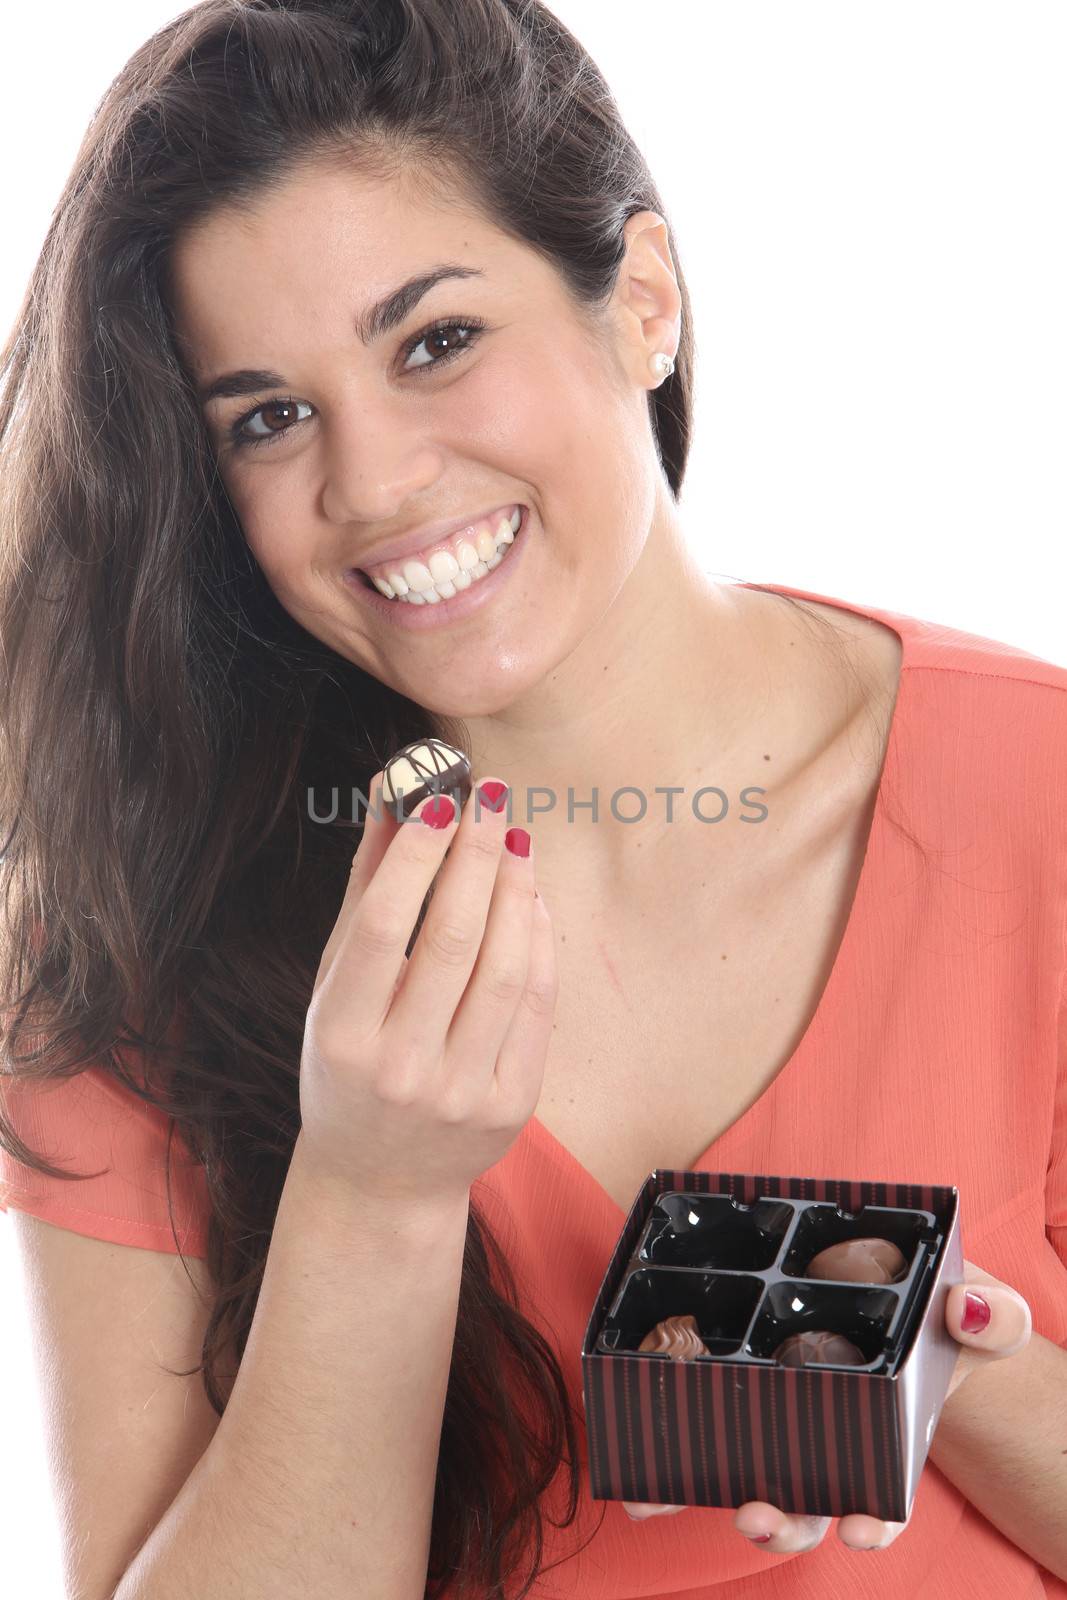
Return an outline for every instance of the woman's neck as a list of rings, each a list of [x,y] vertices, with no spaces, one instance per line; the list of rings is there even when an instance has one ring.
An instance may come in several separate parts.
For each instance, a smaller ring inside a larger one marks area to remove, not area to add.
[[[793,667],[813,660],[805,631],[761,594],[712,581],[694,561],[673,505],[661,510],[634,570],[598,621],[534,689],[492,716],[464,720],[471,736],[474,772],[498,774],[512,785],[512,821],[533,832],[540,881],[570,882],[579,871],[590,888],[609,887],[622,894],[646,881],[653,856],[695,828],[707,831],[712,824],[693,816],[694,795],[706,785],[724,791],[734,817],[745,804],[740,791],[779,781],[808,760],[830,732],[826,694]],[[724,800],[712,791],[696,800],[702,818],[716,818]]]

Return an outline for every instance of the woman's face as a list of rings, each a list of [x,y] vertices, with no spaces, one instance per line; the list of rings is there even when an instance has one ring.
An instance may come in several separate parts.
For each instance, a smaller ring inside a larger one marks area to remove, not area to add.
[[[372,181],[332,163],[305,168],[250,209],[223,209],[182,239],[171,262],[177,332],[200,393],[231,375],[221,393],[204,399],[204,413],[220,472],[251,549],[280,603],[310,634],[432,712],[491,716],[540,682],[599,623],[638,560],[663,486],[647,413],[648,355],[664,341],[649,338],[646,303],[614,298],[596,337],[574,308],[555,269],[471,210],[431,200],[410,181]],[[399,575],[412,591],[429,575],[454,588],[454,598],[417,604],[370,590],[356,570]],[[445,266],[463,270],[393,302],[386,326],[366,326],[373,308],[407,282]],[[668,270],[630,218],[631,259],[645,252],[653,275]],[[506,514],[521,506],[520,532],[508,544]]]

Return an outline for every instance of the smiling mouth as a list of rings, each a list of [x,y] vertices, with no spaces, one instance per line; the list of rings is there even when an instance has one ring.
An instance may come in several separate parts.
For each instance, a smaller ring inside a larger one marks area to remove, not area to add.
[[[484,580],[509,553],[511,546],[522,531],[526,520],[526,508],[520,503],[514,507],[510,517],[503,515],[496,519],[496,527],[489,526],[489,518],[475,536],[472,524],[470,541],[461,537],[451,550],[445,547],[434,552],[426,564],[415,557],[389,566],[387,581],[380,569],[375,580],[363,569],[356,567],[350,569],[362,587],[391,603],[412,604],[437,604]]]

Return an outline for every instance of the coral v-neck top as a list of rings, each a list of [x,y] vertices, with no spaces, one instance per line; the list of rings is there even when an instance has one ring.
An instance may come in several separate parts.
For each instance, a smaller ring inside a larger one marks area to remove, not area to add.
[[[796,1050],[763,1094],[693,1162],[701,1170],[958,1185],[964,1256],[1026,1295],[1038,1334],[1067,1346],[1067,671],[1017,648],[920,619],[780,585],[750,585],[841,608],[889,625],[903,641],[901,675],[866,853],[841,945],[814,1015]],[[1067,1588],[975,1509],[930,1460],[921,1476],[909,1525],[884,1552],[850,1553],[831,1530],[815,1551],[774,1557],[736,1533],[729,1508],[692,1507],[673,1515],[632,1523],[619,1504],[589,1498],[585,1430],[579,1429],[583,1493],[577,1522],[560,1530],[545,1522],[545,1564],[531,1594],[540,1600],[894,1600],[1067,1600]],[[625,1216],[590,1172],[533,1116],[503,1158],[477,1180],[471,1194],[507,1250],[526,1313],[555,1348],[579,1415],[582,1389],[579,1352],[589,1314]],[[38,1180],[0,1153],[0,1201],[79,1232],[127,1244],[174,1251],[165,1198],[163,1119],[92,1068],[74,1081],[19,1100],[20,1134],[28,1144],[78,1170],[110,1170],[79,1185]],[[176,1165],[175,1215],[187,1253],[204,1255],[206,1193],[199,1170],[187,1161]],[[563,1514],[565,1481],[561,1472],[543,1501],[550,1517]],[[714,1041],[708,1042],[707,1071],[715,1073]]]

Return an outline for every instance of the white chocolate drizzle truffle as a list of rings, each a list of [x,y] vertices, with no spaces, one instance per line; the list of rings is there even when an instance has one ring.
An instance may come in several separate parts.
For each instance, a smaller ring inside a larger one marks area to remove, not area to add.
[[[382,796],[386,805],[392,808],[400,801],[401,813],[407,818],[427,797],[444,793],[453,794],[461,805],[470,794],[472,782],[470,764],[463,752],[439,740],[431,739],[406,745],[390,759],[383,772]]]

